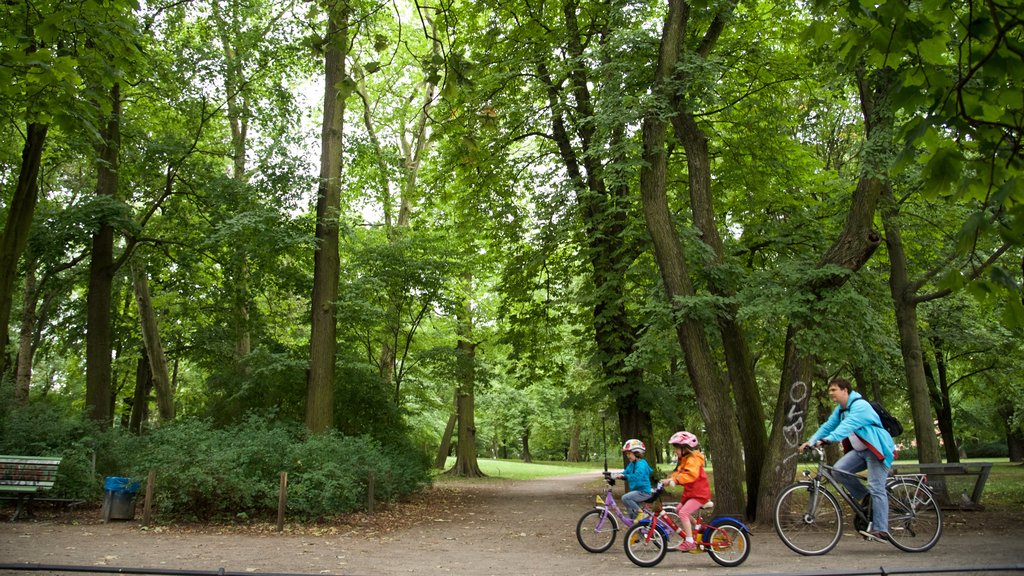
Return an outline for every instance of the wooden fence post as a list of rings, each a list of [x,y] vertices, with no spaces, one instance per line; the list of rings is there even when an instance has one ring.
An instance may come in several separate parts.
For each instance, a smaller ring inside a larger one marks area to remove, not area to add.
[[[369,514],[374,514],[375,494],[375,474],[372,470],[369,474],[367,492],[367,496],[368,500],[367,505],[367,510]]]
[[[148,472],[145,496],[143,520],[142,525],[147,526],[151,525],[152,515],[152,506],[156,474],[154,470]]]
[[[277,524],[277,532],[283,532],[285,512],[287,500],[287,472],[283,470],[280,474],[280,479],[279,498]]]

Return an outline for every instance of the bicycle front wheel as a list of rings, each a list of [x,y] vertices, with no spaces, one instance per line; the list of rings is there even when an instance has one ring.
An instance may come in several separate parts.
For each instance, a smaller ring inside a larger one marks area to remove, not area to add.
[[[803,555],[822,555],[832,550],[837,544],[841,536],[842,520],[842,510],[836,498],[828,491],[819,487],[808,481],[801,481],[787,486],[780,494],[776,502],[774,516],[775,529],[783,543],[793,551]]]
[[[703,535],[703,542],[707,548],[709,554],[714,561],[720,565],[728,567],[738,566],[746,560],[750,553],[750,541],[748,532],[737,522],[730,520],[724,520],[708,528]]]
[[[607,551],[614,543],[618,529],[617,519],[608,509],[593,509],[582,515],[577,524],[576,531],[577,540],[584,549],[592,553],[601,553]]]
[[[929,489],[915,480],[895,479],[888,484],[889,513],[888,517],[890,540],[898,549],[908,552],[922,552],[931,549],[938,541],[942,532],[942,517],[938,503]]]
[[[634,525],[627,530],[624,537],[624,547],[627,557],[635,564],[642,567],[653,567],[660,563],[667,554],[667,543],[661,531],[647,522],[641,522]]]

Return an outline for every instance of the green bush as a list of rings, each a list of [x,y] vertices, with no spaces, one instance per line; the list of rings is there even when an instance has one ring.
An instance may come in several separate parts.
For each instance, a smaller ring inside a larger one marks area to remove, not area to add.
[[[107,476],[124,476],[143,481],[151,470],[156,474],[154,507],[159,518],[167,520],[222,520],[234,518],[270,518],[277,515],[281,471],[288,472],[288,515],[290,519],[316,519],[361,509],[367,505],[369,477],[373,475],[376,501],[391,501],[430,485],[429,463],[422,451],[409,448],[409,441],[395,434],[384,444],[367,436],[345,436],[339,433],[312,435],[302,425],[271,423],[253,415],[235,426],[219,427],[206,420],[181,420],[155,428],[139,438],[116,429],[103,432],[81,416],[40,401],[27,406],[0,411],[0,454],[63,456],[52,496],[99,501],[103,498],[103,479]]]
[[[421,488],[428,483],[428,468],[424,458],[387,449],[366,437],[343,436],[338,433],[311,435],[300,426],[270,425],[256,418],[251,418],[236,427],[216,428],[207,421],[186,421],[164,426],[137,440],[140,445],[132,452],[138,455],[132,466],[133,474],[142,478],[152,469],[156,474],[156,508],[161,516],[172,519],[205,520],[231,518],[269,518],[277,513],[280,472],[288,472],[288,513],[291,518],[313,519],[356,510],[366,506],[368,480],[372,472],[375,477],[375,495],[378,500],[388,500]]]
[[[96,426],[79,415],[43,401],[38,401],[26,406],[0,413],[0,453],[24,456],[61,456],[62,460],[54,487],[48,495],[52,497],[94,500],[102,496],[102,484],[99,476],[106,470],[116,470],[118,464],[110,457],[99,455],[115,455],[119,453],[117,446],[122,443],[116,434],[111,432],[101,433]]]

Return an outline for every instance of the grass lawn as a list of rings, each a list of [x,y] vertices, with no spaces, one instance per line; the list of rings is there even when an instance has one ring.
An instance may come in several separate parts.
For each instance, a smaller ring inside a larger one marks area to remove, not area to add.
[[[603,462],[586,462],[578,463],[556,462],[544,462],[526,463],[516,460],[478,458],[478,464],[483,473],[493,480],[525,480],[553,476],[570,475],[603,469]],[[992,462],[993,466],[983,492],[982,501],[986,508],[1001,509],[1019,509],[1024,506],[1024,465],[998,459],[969,459],[965,462]],[[971,476],[949,477],[951,491],[965,490],[970,495],[975,477]],[[619,471],[623,468],[616,463],[609,462],[609,470]],[[916,463],[916,461],[903,460],[895,462],[896,466]],[[664,475],[671,469],[669,465],[660,465],[659,469]],[[446,470],[454,465],[454,458],[450,457],[446,463]],[[800,463],[801,468],[811,469],[817,464]],[[713,470],[709,469],[709,476],[713,477]]]

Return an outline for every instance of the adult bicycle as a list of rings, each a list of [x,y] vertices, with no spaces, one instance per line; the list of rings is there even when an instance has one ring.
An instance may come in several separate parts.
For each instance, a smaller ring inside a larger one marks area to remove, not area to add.
[[[597,495],[595,508],[583,514],[577,522],[576,531],[576,536],[579,543],[587,552],[600,553],[607,551],[613,544],[620,529],[620,523],[628,528],[634,525],[635,520],[620,508],[614,495],[613,488],[616,482],[610,471],[603,471],[604,478],[607,488],[604,496]],[[666,506],[665,515],[675,516],[675,506]],[[639,518],[648,517],[652,515],[650,508],[644,505],[643,513]]]
[[[787,547],[802,555],[820,555],[828,553],[837,545],[842,534],[843,512],[839,499],[844,500],[854,513],[853,524],[858,532],[867,531],[871,521],[870,497],[863,503],[857,501],[837,479],[838,474],[848,474],[825,463],[825,451],[818,447],[810,447],[819,455],[816,474],[804,469],[804,480],[797,481],[784,488],[778,497],[774,509],[774,523],[776,532]],[[924,474],[907,474],[890,477],[885,484],[889,502],[889,540],[896,548],[908,552],[922,552],[931,549],[940,539],[943,527],[941,511]]]

